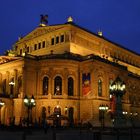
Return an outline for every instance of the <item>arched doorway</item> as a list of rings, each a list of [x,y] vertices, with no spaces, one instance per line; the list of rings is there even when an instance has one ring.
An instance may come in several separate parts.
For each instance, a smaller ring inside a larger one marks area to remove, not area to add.
[[[71,126],[73,126],[74,122],[74,117],[73,119],[74,112],[74,108],[72,107],[70,107],[68,111],[69,124]]]
[[[54,116],[56,116],[54,120],[53,125],[57,127],[60,126],[61,126],[61,118],[60,120],[61,112],[61,108],[58,106],[54,108]]]
[[[42,107],[42,111],[41,118],[42,124],[44,124],[46,120],[46,108],[44,107]]]

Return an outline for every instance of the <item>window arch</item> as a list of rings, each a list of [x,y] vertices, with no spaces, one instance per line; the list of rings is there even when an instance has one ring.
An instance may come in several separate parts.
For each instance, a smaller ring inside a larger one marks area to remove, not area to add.
[[[98,81],[98,96],[102,96],[102,80],[100,78]]]
[[[48,77],[44,77],[43,80],[43,95],[48,95],[48,90],[49,82],[49,78]]]
[[[17,88],[18,94],[20,94],[22,86],[22,76],[20,76],[18,77],[18,81]]]
[[[73,96],[74,94],[74,81],[72,77],[69,77],[68,80],[68,96]]]
[[[61,115],[61,108],[58,106],[54,108],[54,115]]]
[[[54,82],[54,95],[62,95],[62,78],[60,76],[56,76],[58,77],[55,77]]]
[[[14,78],[13,76],[10,80],[9,87],[10,85],[10,94],[13,95],[14,93],[14,87],[15,81],[14,83]]]

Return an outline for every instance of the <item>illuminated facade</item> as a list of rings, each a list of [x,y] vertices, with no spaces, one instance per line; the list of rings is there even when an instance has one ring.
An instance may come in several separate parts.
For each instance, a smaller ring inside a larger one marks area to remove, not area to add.
[[[36,105],[32,110],[32,119],[33,121],[41,122],[42,118],[46,118],[46,119],[57,111],[63,115],[69,118],[69,122],[76,124],[80,122],[83,123],[90,121],[95,125],[100,125],[100,117],[99,106],[104,105],[108,106],[109,108],[105,113],[105,125],[112,125],[112,119],[110,113],[113,109],[112,100],[109,93],[109,84],[118,76],[120,76],[126,84],[126,93],[123,98],[123,108],[124,112],[127,112],[127,116],[135,115],[135,119],[139,119],[140,115],[140,61],[140,57],[139,55],[116,44],[106,39],[100,34],[95,34],[73,23],[72,18],[66,24],[54,25],[46,25],[42,24],[27,35],[20,39],[13,45],[13,49],[7,53],[7,56],[0,56],[0,99],[5,102],[5,105],[1,107],[1,123],[9,125],[10,120],[14,118],[16,124],[19,124],[22,119],[27,116],[27,109],[24,104],[23,100],[26,94],[28,97],[35,96]]]

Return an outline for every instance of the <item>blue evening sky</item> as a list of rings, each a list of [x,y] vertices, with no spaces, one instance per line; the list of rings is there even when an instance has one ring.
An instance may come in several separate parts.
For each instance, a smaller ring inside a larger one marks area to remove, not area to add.
[[[0,0],[0,54],[3,54],[4,51],[11,48],[14,43],[18,38],[18,36],[23,36],[25,35],[34,29],[39,25],[40,18],[40,14],[48,14],[49,16],[48,21],[49,19],[49,24],[62,24],[67,21],[67,17],[71,15],[73,18],[75,23],[91,31],[96,33],[99,29],[103,31],[103,35],[110,40],[119,44],[129,49],[134,51],[140,55],[140,0]]]

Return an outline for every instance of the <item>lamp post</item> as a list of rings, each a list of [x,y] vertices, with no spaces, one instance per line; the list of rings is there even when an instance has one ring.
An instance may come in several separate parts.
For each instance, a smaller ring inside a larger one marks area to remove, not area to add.
[[[103,104],[99,106],[99,112],[100,110],[99,115],[99,120],[100,118],[102,128],[104,128],[105,124],[104,122],[105,118],[105,113],[108,109],[108,105],[103,105]]]
[[[36,104],[35,101],[33,94],[31,98],[28,98],[26,95],[24,98],[24,103],[28,110],[27,124],[28,128],[29,126],[30,120],[31,118],[31,124],[32,122],[32,108],[35,107]],[[31,112],[31,117],[30,114],[30,110]]]
[[[115,127],[119,127],[124,126],[124,119],[122,111],[122,103],[121,99],[122,101],[122,96],[125,94],[126,90],[126,86],[124,82],[119,78],[121,77],[117,77],[114,82],[110,85],[110,94],[115,96],[116,98],[115,105],[116,107],[114,117],[114,125]]]
[[[0,126],[1,124],[1,109],[5,104],[1,99],[0,101]]]

